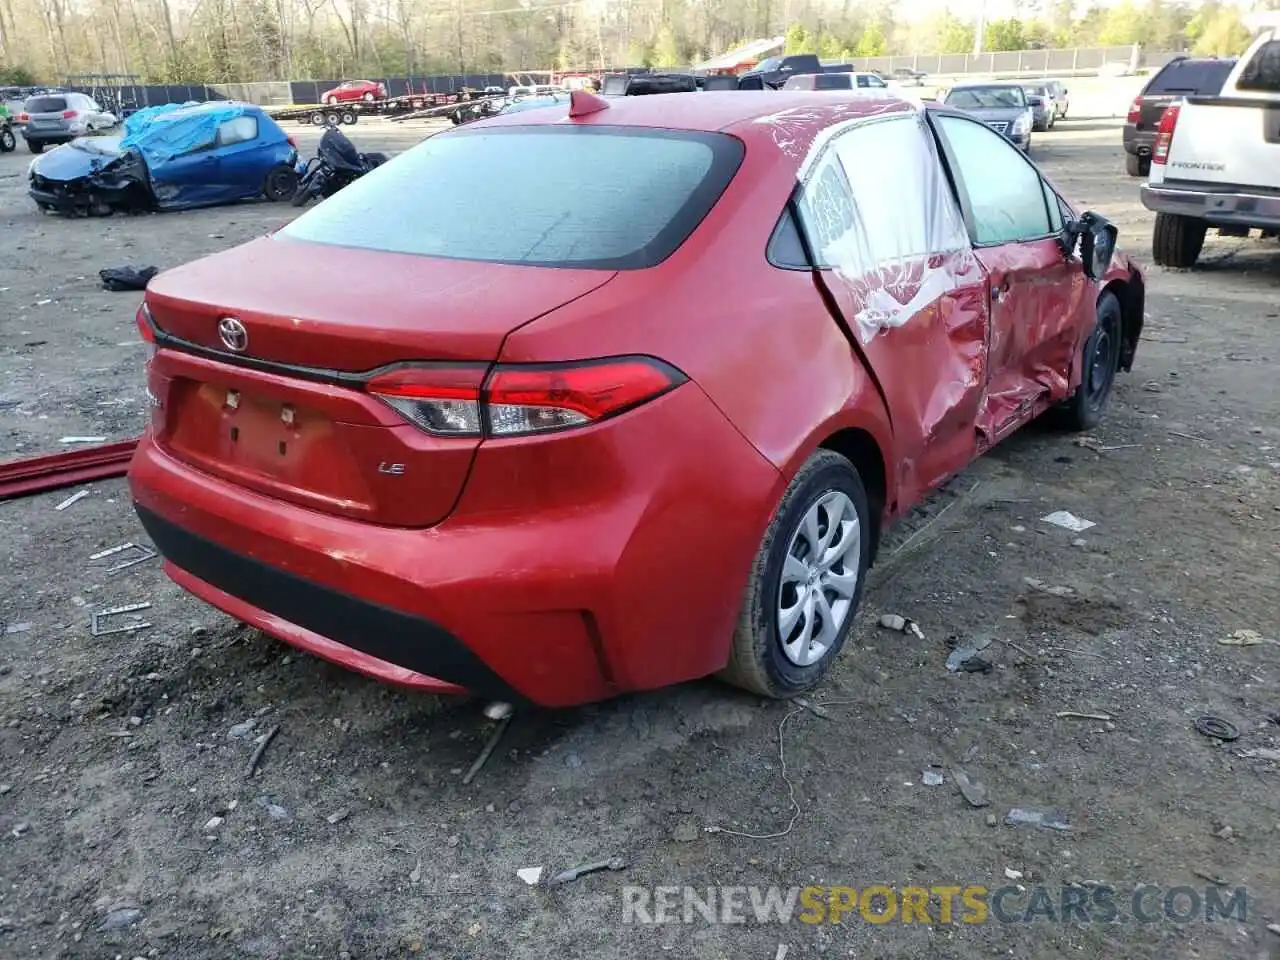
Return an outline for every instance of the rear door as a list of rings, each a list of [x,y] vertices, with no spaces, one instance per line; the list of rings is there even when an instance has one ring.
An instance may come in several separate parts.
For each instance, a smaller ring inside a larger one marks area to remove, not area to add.
[[[1060,240],[1063,221],[1060,201],[1036,168],[1021,152],[980,122],[961,116],[937,113],[931,117],[956,182],[969,234],[988,276],[991,322],[986,389],[978,425],[985,446],[997,442],[1049,403],[1065,398],[1078,345],[1094,320],[1089,288],[1080,265],[1066,257]]]
[[[966,465],[976,453],[975,427],[985,381],[987,318],[984,281],[922,116],[906,113],[863,122],[836,137],[817,157],[801,191],[800,214],[809,244],[823,269],[815,276],[842,313],[844,323],[884,394],[893,426],[900,497],[907,503]]]
[[[217,183],[226,189],[228,195],[241,198],[255,197],[262,192],[267,169],[271,166],[271,147],[261,142],[258,117],[247,113],[219,124],[215,152],[217,156],[216,173]]]
[[[28,115],[26,128],[28,132],[47,137],[53,137],[69,135],[69,122],[63,115],[71,108],[68,97],[63,95],[45,95],[28,98],[22,111]]]

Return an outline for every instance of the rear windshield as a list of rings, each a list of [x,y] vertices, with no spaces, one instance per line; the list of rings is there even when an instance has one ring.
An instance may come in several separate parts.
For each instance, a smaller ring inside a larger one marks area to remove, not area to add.
[[[821,90],[829,90],[838,89],[847,90],[852,88],[852,73],[833,73],[831,74],[819,74],[814,76],[814,89]]]
[[[969,87],[953,89],[946,98],[945,103],[962,110],[977,109],[1014,108],[1025,107],[1026,103],[1025,95],[1020,87],[993,86],[989,87]]]
[[[351,184],[285,227],[279,235],[294,239],[373,250],[515,264],[607,269],[636,269],[656,265],[672,253],[704,218],[734,175],[744,154],[741,141],[723,134],[611,127],[544,127],[474,128],[436,135]]]
[[[24,105],[24,113],[60,113],[67,110],[67,100],[63,97],[40,96],[29,98]]]
[[[1211,95],[1218,95],[1236,60],[1183,60],[1170,62],[1154,77],[1146,90],[1147,94],[1184,93]]]

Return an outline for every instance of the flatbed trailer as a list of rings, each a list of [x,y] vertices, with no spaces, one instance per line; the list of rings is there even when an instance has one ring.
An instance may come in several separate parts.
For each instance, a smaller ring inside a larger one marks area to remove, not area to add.
[[[406,119],[405,114],[442,108],[447,114],[448,108],[483,98],[454,93],[415,93],[371,101],[355,101],[330,105],[316,104],[291,106],[265,109],[276,121],[291,120],[316,126],[333,126],[355,124],[363,116],[389,115],[397,119]]]

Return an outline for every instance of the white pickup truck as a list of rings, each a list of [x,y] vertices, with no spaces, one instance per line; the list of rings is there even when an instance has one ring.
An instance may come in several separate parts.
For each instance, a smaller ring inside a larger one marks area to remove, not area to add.
[[[1153,235],[1153,255],[1157,264],[1174,267],[1191,267],[1199,257],[1207,230],[1213,228],[1224,236],[1247,236],[1250,229],[1260,229],[1264,236],[1280,234],[1280,28],[1272,27],[1259,34],[1228,76],[1218,96],[1191,96],[1170,105],[1162,116],[1152,154],[1149,181],[1141,187],[1142,204],[1157,214]]]

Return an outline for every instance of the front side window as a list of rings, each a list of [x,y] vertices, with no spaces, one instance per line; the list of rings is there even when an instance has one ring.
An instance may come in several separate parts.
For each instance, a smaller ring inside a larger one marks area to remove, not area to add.
[[[851,89],[851,75],[844,73],[836,73],[832,74],[826,74],[812,75],[811,83],[814,89],[823,90],[846,90]]]
[[[656,265],[676,250],[706,216],[736,172],[745,152],[740,140],[723,134],[609,126],[569,127],[548,125],[462,130],[436,135],[354,182],[277,233],[280,238],[399,253],[525,265],[610,269],[637,269]]]
[[[1239,89],[1276,93],[1280,93],[1280,40],[1271,40],[1262,45],[1255,53],[1242,72],[1237,84]]]
[[[1052,233],[1045,198],[1044,182],[1036,168],[1014,147],[984,124],[962,117],[943,115],[934,118],[950,148],[969,204],[974,242],[979,245],[995,245],[1041,238]]]

